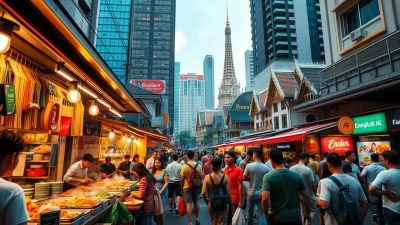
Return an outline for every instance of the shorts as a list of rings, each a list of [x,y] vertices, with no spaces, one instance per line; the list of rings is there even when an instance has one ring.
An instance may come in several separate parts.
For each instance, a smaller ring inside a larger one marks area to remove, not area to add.
[[[169,183],[168,184],[168,198],[173,198],[174,194],[174,192],[176,197],[181,195],[180,190],[180,181],[177,182]]]
[[[200,193],[199,189],[184,189],[183,192],[184,199],[186,204],[189,204],[194,203],[194,204],[198,202],[198,198]]]

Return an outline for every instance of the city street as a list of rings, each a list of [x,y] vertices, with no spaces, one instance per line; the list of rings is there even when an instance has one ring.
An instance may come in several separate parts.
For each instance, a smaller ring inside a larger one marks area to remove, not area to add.
[[[164,224],[177,225],[187,225],[188,219],[187,221],[187,216],[181,216],[183,217],[178,216],[174,211],[172,214],[168,212],[168,209],[164,211]],[[203,200],[201,198],[200,200],[200,214],[199,216],[201,225],[211,225],[210,217],[208,211],[208,210]],[[193,215],[195,215],[194,212]]]

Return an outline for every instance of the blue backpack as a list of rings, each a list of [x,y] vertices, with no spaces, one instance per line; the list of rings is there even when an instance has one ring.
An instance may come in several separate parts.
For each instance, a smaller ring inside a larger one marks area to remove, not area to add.
[[[337,200],[339,203],[339,210],[336,212],[332,210],[335,217],[337,221],[338,225],[361,225],[363,222],[359,208],[359,204],[358,201],[354,195],[351,191],[349,187],[349,185],[343,185],[337,178],[333,176],[329,176],[328,178],[334,182],[339,188],[339,197]]]

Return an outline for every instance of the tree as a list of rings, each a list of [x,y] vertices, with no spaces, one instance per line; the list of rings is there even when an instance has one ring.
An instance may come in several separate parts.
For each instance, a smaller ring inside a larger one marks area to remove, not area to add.
[[[179,142],[181,147],[184,148],[189,147],[191,143],[191,139],[190,132],[188,131],[183,131],[179,133]]]
[[[214,131],[213,131],[212,127],[207,127],[206,132],[203,138],[203,145],[206,146],[212,144],[213,142]]]

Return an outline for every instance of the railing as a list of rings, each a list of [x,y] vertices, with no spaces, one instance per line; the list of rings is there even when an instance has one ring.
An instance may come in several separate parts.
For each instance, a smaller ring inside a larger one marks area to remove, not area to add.
[[[272,124],[268,124],[268,125],[264,127],[254,128],[252,132],[253,133],[255,133],[263,131],[272,130],[273,128]]]
[[[350,55],[327,67],[320,72],[321,88],[322,95],[329,94],[332,90],[329,86],[336,85],[333,89],[334,92],[339,90],[338,82],[358,75],[358,83],[362,83],[361,73],[368,70],[375,69],[384,65],[390,64],[391,69],[388,73],[394,72],[393,54],[399,54],[400,46],[400,31],[397,31],[392,34],[368,46],[357,52]],[[381,76],[386,74],[376,74],[375,77]]]

